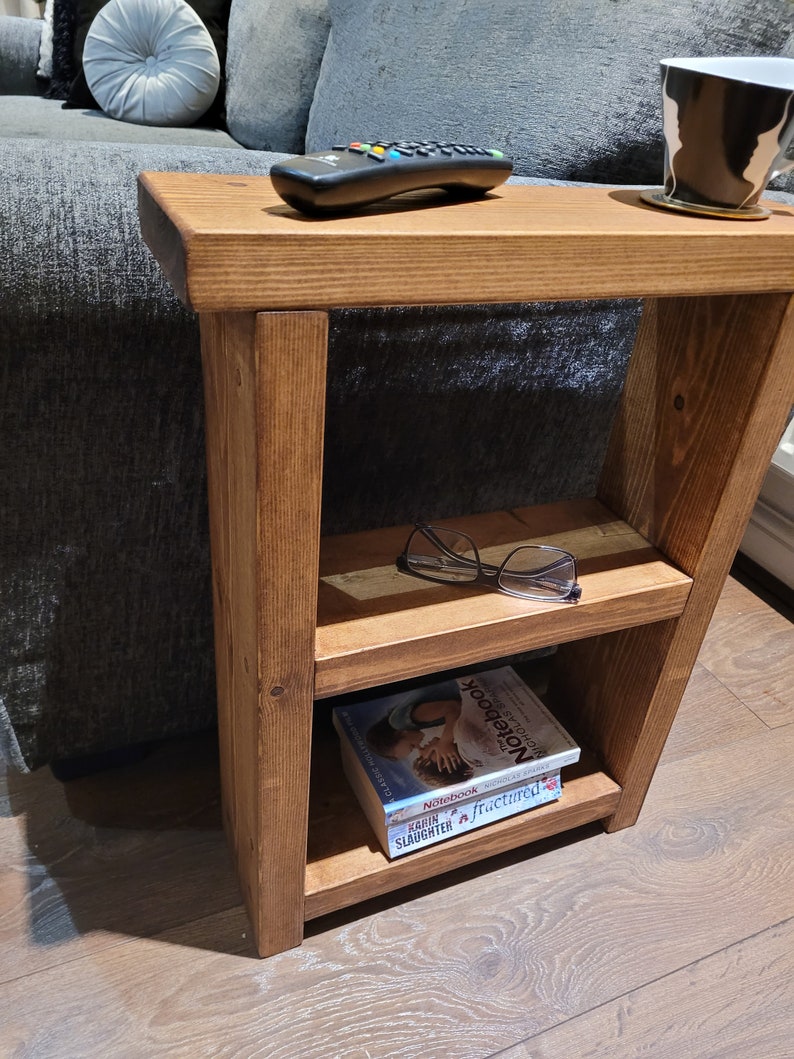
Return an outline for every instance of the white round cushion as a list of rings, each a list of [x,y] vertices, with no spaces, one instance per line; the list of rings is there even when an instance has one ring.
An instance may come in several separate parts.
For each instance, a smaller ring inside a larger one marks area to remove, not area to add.
[[[83,67],[88,86],[101,109],[113,118],[142,125],[181,126],[194,124],[213,102],[220,83],[220,64],[212,38],[196,12],[183,0],[110,0],[98,13],[90,26],[84,46]]]

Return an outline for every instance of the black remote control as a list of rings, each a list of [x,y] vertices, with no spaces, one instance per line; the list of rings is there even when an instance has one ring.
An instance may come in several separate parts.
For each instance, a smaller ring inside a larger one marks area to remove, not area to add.
[[[356,141],[327,151],[295,157],[274,165],[270,172],[274,189],[289,205],[308,215],[326,215],[348,211],[404,192],[430,188],[441,188],[457,198],[476,198],[504,182],[512,173],[513,164],[501,151],[468,145],[424,141],[372,142]]]

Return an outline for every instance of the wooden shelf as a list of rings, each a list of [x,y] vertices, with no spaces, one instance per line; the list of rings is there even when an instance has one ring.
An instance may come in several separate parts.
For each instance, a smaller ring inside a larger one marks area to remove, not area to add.
[[[502,852],[608,817],[617,807],[621,789],[586,754],[578,764],[563,769],[563,795],[556,801],[393,860],[387,858],[345,779],[336,740],[332,737],[317,745],[313,756],[304,916],[309,919]]]
[[[314,694],[317,698],[464,665],[472,659],[488,659],[674,617],[683,612],[692,580],[671,564],[640,535],[596,500],[581,500],[467,517],[445,523],[466,530],[478,544],[484,561],[525,543],[552,543],[571,551],[578,558],[582,597],[576,605],[531,602],[480,589],[450,588],[418,580],[397,571],[394,561],[405,545],[411,527],[405,526],[326,539],[321,546]]]

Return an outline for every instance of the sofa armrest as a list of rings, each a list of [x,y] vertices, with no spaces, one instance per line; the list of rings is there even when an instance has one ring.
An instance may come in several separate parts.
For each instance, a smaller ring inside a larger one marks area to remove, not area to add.
[[[39,87],[36,76],[43,22],[39,19],[10,16],[0,16],[0,95],[32,95],[39,94]]]
[[[0,755],[20,769],[210,726],[214,718],[210,584],[204,505],[200,360],[196,320],[180,307],[141,238],[136,205],[136,180],[139,169],[260,174],[281,157],[243,150],[8,137],[2,140],[0,175],[0,457],[2,524],[0,543]],[[176,640],[164,631],[160,621],[180,630]]]

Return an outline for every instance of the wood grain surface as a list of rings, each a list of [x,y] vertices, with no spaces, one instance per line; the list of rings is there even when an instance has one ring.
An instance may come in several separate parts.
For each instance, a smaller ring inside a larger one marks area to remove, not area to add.
[[[267,178],[144,172],[139,179],[139,209],[143,235],[181,298],[198,312],[403,304],[431,304],[794,290],[794,208],[775,203],[771,218],[757,225],[678,215],[643,204],[637,190],[503,186],[480,201],[438,205],[438,195],[418,193],[366,208],[349,217],[319,220],[302,217],[279,199]],[[362,260],[377,266],[362,269]]]
[[[598,502],[590,498],[453,519],[454,525],[474,537],[484,562],[499,563],[513,548],[528,544],[549,544],[568,549],[577,557],[583,598],[575,606],[528,601],[474,588],[440,586],[399,573],[394,559],[403,549],[411,527],[401,526],[325,539],[322,543],[316,648],[315,695],[320,697],[467,664],[473,659],[483,660],[680,615],[690,592],[691,579],[670,563],[639,534]]]
[[[239,869],[242,888],[263,955],[300,942],[302,931],[316,619],[327,331],[327,317],[324,313],[276,314],[206,316],[202,322],[209,490],[222,783],[225,821]]]
[[[650,1054],[683,1057],[762,1055],[768,1059],[789,1059],[794,1031],[794,995],[790,984],[794,978],[794,923],[790,920],[754,937],[750,937],[644,987],[500,1053],[501,1059],[555,1059],[560,1056],[576,1055],[578,1059],[612,1059],[620,1055]]]
[[[791,623],[784,615],[773,612],[756,596],[740,583],[731,580],[727,582],[712,619],[713,634],[704,643],[700,657],[709,670],[724,686],[732,688],[746,706],[764,723],[772,728],[793,723],[794,719],[794,705],[791,694],[794,683],[794,634]],[[727,636],[718,635],[724,630]]]
[[[695,579],[681,617],[565,645],[552,684],[552,695],[575,706],[582,738],[595,748],[625,792],[610,828],[630,826],[636,819],[708,625],[794,397],[794,300],[788,295],[760,295],[741,298],[726,297],[647,300],[599,486],[600,499]]]

